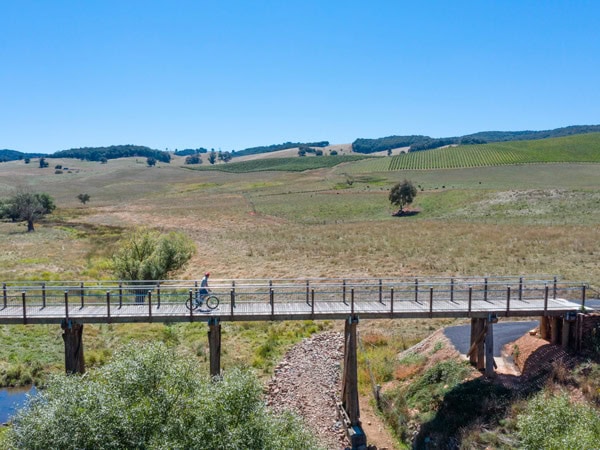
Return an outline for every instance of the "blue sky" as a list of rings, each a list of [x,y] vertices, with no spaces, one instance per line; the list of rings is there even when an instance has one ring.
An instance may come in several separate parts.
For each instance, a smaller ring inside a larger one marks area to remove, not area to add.
[[[136,144],[161,149],[205,147],[226,150],[291,141],[349,143],[355,139],[411,134],[445,137],[490,130],[541,130],[571,125],[600,124],[600,33],[598,29],[600,2],[594,1],[325,1],[230,1],[131,1],[55,1],[0,0],[0,147],[29,152],[52,152],[73,147]]]

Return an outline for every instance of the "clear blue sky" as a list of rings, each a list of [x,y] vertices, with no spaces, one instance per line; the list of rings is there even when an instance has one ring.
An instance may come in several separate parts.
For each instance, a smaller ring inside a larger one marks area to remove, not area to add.
[[[540,130],[578,124],[600,124],[600,1],[580,1],[400,1],[305,0],[253,1],[130,1],[0,0],[0,147],[29,152],[52,152],[73,147],[136,144],[161,149],[212,147],[227,150],[292,141],[328,140],[332,143],[348,143],[356,139],[411,134],[445,137],[492,130]]]

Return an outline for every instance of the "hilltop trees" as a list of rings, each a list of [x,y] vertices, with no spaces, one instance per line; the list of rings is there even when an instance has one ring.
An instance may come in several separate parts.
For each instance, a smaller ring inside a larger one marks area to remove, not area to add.
[[[169,152],[152,149],[144,146],[128,145],[117,145],[108,147],[90,147],[66,150],[57,152],[48,156],[54,158],[75,158],[83,160],[96,161],[102,162],[105,160],[128,157],[151,157],[160,162],[169,163],[172,157]]]
[[[199,153],[195,153],[197,154],[192,154],[186,157],[185,160],[185,164],[189,165],[194,164],[202,164],[202,160]]]
[[[215,152],[214,149],[211,149],[211,151],[209,155],[208,160],[211,165],[214,165],[216,161],[217,157]]]
[[[400,208],[396,214],[397,215],[401,215],[404,207],[412,203],[417,194],[417,190],[411,181],[405,179],[392,187],[389,194],[389,199],[392,204],[397,206]]]
[[[9,219],[13,221],[23,221],[27,222],[27,231],[31,232],[35,231],[33,222],[37,221],[45,215],[49,214],[55,210],[56,206],[51,196],[46,193],[33,193],[24,189],[18,189],[14,196],[5,201],[0,204],[0,218]]]

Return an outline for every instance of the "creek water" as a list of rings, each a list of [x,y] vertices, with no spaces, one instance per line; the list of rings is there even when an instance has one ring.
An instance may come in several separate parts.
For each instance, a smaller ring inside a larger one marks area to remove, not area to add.
[[[0,424],[7,423],[10,419],[20,408],[24,406],[28,394],[34,395],[37,391],[34,386],[24,386],[26,387],[10,388],[0,388]]]

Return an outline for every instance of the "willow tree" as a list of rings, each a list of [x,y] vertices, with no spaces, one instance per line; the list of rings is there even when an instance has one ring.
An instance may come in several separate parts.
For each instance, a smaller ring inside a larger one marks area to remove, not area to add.
[[[258,378],[249,371],[235,369],[225,372],[222,378],[211,379],[204,374],[197,359],[178,353],[161,343],[139,343],[133,342],[115,352],[114,359],[103,367],[90,370],[84,377],[57,375],[50,379],[45,389],[39,391],[15,417],[4,438],[0,434],[0,447],[14,449],[247,449],[302,450],[318,448],[314,436],[307,432],[298,418],[288,413],[275,414],[267,408],[262,397],[263,388]]]
[[[196,250],[194,242],[185,234],[178,232],[172,232],[164,234],[148,229],[141,229],[133,232],[124,238],[120,243],[120,249],[112,256],[112,266],[114,275],[118,278],[124,280],[160,280],[165,279],[175,271],[181,269],[191,258]]]

